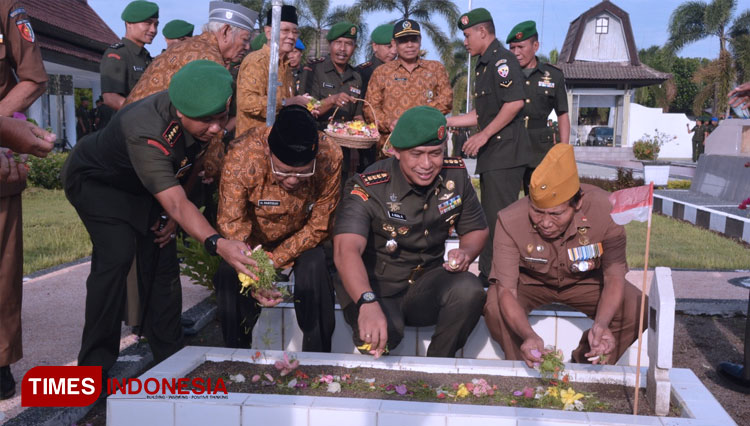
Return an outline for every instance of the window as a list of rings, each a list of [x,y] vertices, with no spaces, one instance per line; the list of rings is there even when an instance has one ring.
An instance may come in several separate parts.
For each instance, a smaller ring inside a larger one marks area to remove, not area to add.
[[[608,28],[609,18],[605,17],[600,17],[596,19],[596,28],[595,30],[596,34],[607,34],[608,32]]]

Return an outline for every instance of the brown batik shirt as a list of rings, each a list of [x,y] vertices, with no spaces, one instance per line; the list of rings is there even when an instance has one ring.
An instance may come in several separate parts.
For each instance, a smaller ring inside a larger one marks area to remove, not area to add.
[[[257,127],[236,139],[225,159],[220,185],[217,224],[222,235],[229,239],[243,241],[254,247],[260,244],[270,253],[275,266],[279,268],[290,267],[300,254],[317,246],[329,236],[335,210],[340,200],[340,182],[342,153],[337,144],[321,134],[314,175],[306,180],[293,192],[287,192],[275,179],[270,166],[270,152],[267,142],[270,127]]]
[[[173,75],[189,62],[196,60],[209,60],[226,67],[226,65],[219,49],[218,41],[213,33],[205,32],[197,36],[177,42],[153,60],[131,92],[127,97],[124,105],[137,101],[157,92],[167,90]]]
[[[375,69],[369,81],[365,100],[375,109],[375,116],[369,107],[363,108],[367,122],[374,122],[376,116],[379,123],[379,132],[389,134],[391,123],[396,120],[408,109],[418,106],[431,106],[446,114],[452,110],[453,92],[445,67],[437,61],[418,59],[417,66],[411,73],[404,67],[402,60],[397,60],[381,65]]]
[[[240,68],[237,81],[237,115],[236,134],[240,135],[251,128],[266,126],[266,111],[268,100],[268,88],[270,53],[270,49],[266,43],[260,50],[251,53],[245,57]],[[295,86],[292,75],[292,71],[286,59],[280,59],[278,74],[279,85],[277,90],[276,105],[276,112],[281,108],[282,99],[293,96]]]

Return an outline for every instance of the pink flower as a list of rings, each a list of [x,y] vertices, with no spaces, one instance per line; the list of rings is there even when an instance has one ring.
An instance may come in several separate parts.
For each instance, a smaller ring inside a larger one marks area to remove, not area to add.
[[[400,395],[404,395],[407,393],[407,389],[406,385],[403,384],[395,386],[394,390]]]
[[[271,382],[275,381],[274,380],[273,378],[269,373],[265,373],[264,375],[267,380]]]
[[[444,399],[446,398],[446,394],[443,392],[439,392],[441,393],[437,394],[437,398],[440,399]]]
[[[284,360],[276,361],[274,365],[275,368],[280,371],[280,375],[283,377],[289,374],[299,366],[299,361],[295,359],[290,362],[287,353],[284,353]]]
[[[459,387],[459,383],[453,383],[452,386],[453,390],[458,390]]]
[[[472,392],[474,389],[474,384],[472,383],[466,383],[466,387],[468,391]]]
[[[529,387],[525,387],[527,388],[524,388],[523,394],[525,398],[533,398],[534,396],[534,389]]]
[[[334,379],[332,375],[324,375],[319,378],[320,382],[328,383],[328,384],[332,383]]]
[[[515,396],[522,396],[523,394],[523,392],[521,391],[514,391],[513,394]]]
[[[535,357],[536,358],[540,358],[542,354],[541,353],[539,350],[535,349],[531,350],[531,355]]]
[[[261,378],[259,374],[258,376],[257,374],[253,376],[251,380],[254,383],[258,382],[260,379]]]

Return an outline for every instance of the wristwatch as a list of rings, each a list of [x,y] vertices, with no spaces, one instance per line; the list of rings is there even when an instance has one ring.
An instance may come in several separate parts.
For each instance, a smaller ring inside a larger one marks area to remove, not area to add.
[[[378,299],[375,293],[371,291],[367,291],[363,293],[362,294],[356,304],[356,305],[358,309],[360,308],[362,304],[366,304],[376,302]]]
[[[220,234],[216,234],[209,236],[204,242],[204,247],[205,249],[210,255],[215,256],[217,255],[217,243],[220,238],[222,238]]]

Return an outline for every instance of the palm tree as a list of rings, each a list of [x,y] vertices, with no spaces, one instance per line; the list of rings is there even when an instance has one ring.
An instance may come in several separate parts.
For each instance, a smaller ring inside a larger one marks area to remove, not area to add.
[[[359,0],[355,5],[361,12],[382,11],[397,11],[400,19],[412,19],[418,22],[422,30],[432,41],[435,46],[442,61],[447,65],[452,59],[453,55],[452,40],[437,25],[433,17],[440,14],[447,22],[451,37],[455,35],[457,30],[456,23],[460,15],[459,10],[453,1],[447,0]]]
[[[737,7],[737,0],[713,0],[709,3],[693,0],[681,4],[673,12],[670,18],[669,29],[670,36],[666,47],[676,53],[686,45],[713,36],[719,37],[719,58],[709,65],[710,69],[700,74],[707,79],[702,81],[707,84],[704,90],[713,95],[713,109],[714,115],[719,108],[727,108],[727,94],[735,84],[738,70],[744,75],[749,69],[750,43],[747,39],[750,28],[750,10],[744,11],[732,22],[732,17]],[[701,108],[699,101],[709,99],[702,90],[695,100],[694,109]]]
[[[298,15],[300,30],[303,39],[311,40],[314,47],[315,57],[321,56],[321,47],[323,30],[340,21],[348,21],[358,26],[360,33],[359,41],[363,40],[361,34],[366,34],[368,30],[368,26],[362,19],[362,12],[355,6],[338,6],[332,9],[330,0],[295,0]],[[358,45],[358,50],[363,45],[362,41]],[[356,49],[353,58],[358,55]]]
[[[258,26],[261,30],[265,24],[266,14],[267,10],[271,7],[271,0],[229,0],[230,2],[242,5],[254,11],[258,11],[258,16],[257,20]]]

